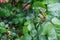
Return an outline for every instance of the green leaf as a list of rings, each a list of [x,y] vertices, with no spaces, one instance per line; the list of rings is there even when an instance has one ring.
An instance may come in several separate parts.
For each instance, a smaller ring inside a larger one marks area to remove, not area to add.
[[[46,8],[45,4],[41,2],[38,1],[33,3],[33,8],[40,8],[38,7]]]
[[[57,35],[55,29],[55,28],[52,23],[48,22],[44,24],[43,25],[43,30],[41,34],[42,35],[47,35],[48,39],[49,40],[57,40]]]
[[[37,31],[34,29],[33,29],[30,34],[33,38],[34,37],[37,35]]]
[[[9,10],[4,8],[0,8],[0,16],[3,17],[8,17],[12,15],[12,14]]]
[[[5,27],[5,23],[4,22],[0,22],[0,27]]]
[[[32,37],[28,34],[27,34],[23,36],[19,39],[24,40],[32,40]]]
[[[51,21],[52,21],[52,23],[56,25],[60,25],[60,20],[58,18],[54,17]]]
[[[0,33],[2,33],[6,32],[6,29],[1,27],[0,28]]]
[[[24,26],[23,29],[23,34],[25,34],[23,35],[28,34],[28,30],[26,26]]]
[[[43,3],[47,4],[51,4],[58,3],[59,0],[43,0]]]
[[[30,24],[30,20],[28,20],[23,24],[26,25]]]
[[[6,23],[5,28],[8,28],[10,26],[7,24]]]
[[[52,16],[55,16],[60,17],[60,12],[59,14],[60,8],[60,3],[56,3],[54,4],[49,4],[48,7],[48,12],[49,10],[48,14]]]
[[[30,23],[27,27],[30,32],[32,29],[32,27]]]

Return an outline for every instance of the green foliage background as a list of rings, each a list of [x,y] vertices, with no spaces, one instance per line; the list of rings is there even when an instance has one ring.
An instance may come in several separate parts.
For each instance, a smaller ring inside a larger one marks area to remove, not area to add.
[[[59,0],[16,0],[19,2],[17,2],[13,0],[8,1],[10,2],[3,4],[4,3],[0,3],[0,40],[60,40],[60,5]],[[30,8],[27,9],[23,8],[22,4],[24,3],[25,5],[25,3],[29,5],[26,6],[30,5]]]

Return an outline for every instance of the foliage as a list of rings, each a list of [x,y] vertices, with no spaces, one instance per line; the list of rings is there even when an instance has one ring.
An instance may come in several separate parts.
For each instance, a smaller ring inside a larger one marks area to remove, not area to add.
[[[60,40],[60,2],[59,4],[58,0],[4,0],[6,1],[0,0],[0,40]]]

